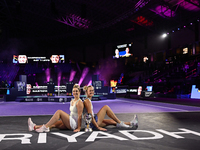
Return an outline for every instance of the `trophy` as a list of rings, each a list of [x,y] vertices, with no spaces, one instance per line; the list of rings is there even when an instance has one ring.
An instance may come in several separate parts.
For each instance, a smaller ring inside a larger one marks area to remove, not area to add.
[[[92,132],[92,127],[91,129],[90,124],[92,120],[92,115],[90,113],[86,113],[84,116],[84,121],[85,119],[86,125],[85,132]]]

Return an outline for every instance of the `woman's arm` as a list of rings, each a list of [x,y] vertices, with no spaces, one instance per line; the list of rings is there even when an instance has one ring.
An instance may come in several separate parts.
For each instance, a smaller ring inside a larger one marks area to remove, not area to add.
[[[79,101],[76,105],[78,113],[78,124],[77,129],[74,130],[74,132],[79,132],[81,128],[82,116],[84,105],[83,107],[83,102],[81,101]]]
[[[84,99],[84,105],[87,110],[88,113],[92,114],[91,103],[87,98],[85,101]],[[92,122],[97,129],[105,131],[107,130],[104,128],[99,127],[99,126],[95,119],[94,118],[93,114],[92,117]]]

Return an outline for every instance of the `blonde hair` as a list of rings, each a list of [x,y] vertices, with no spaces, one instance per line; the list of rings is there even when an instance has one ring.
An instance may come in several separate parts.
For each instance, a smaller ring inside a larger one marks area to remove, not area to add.
[[[80,92],[81,90],[79,84],[74,84],[73,88],[77,88]]]
[[[83,90],[87,96],[87,91],[89,87],[94,87],[91,85],[87,86],[85,86],[84,85]]]

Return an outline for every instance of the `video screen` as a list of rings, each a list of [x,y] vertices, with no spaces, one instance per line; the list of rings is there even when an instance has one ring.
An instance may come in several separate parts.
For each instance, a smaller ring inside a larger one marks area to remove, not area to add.
[[[25,91],[26,82],[25,84],[25,82],[17,81],[16,84],[17,82],[17,87],[18,91]]]
[[[13,55],[13,63],[17,63],[22,64],[28,63],[28,60],[26,55]]]
[[[191,94],[191,98],[198,99],[200,98],[200,92],[198,88],[197,89],[196,85],[192,85]]]
[[[31,84],[26,84],[26,91],[27,95],[31,94],[31,90],[32,86]]]
[[[129,57],[134,55],[131,53],[132,49],[131,51],[132,47],[132,43],[128,44],[117,45],[115,48],[113,57],[114,59],[117,58],[124,58]]]
[[[65,55],[52,55],[50,58],[51,62],[54,63],[64,63],[64,59],[65,61],[64,56]]]
[[[152,91],[153,90],[153,86],[148,86],[146,87],[147,91]]]
[[[20,64],[24,64],[32,62],[44,62],[59,63],[65,63],[65,56],[63,55],[54,55],[42,57],[34,57],[30,56],[32,57],[25,55],[13,55],[13,63]]]

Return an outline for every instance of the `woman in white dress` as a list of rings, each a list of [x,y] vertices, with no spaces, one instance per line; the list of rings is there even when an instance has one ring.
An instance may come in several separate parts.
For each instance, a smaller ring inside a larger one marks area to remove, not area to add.
[[[31,118],[28,119],[28,127],[29,131],[33,131],[34,130],[37,132],[49,132],[50,130],[50,128],[69,129],[74,131],[75,132],[79,132],[81,128],[81,125],[84,125],[83,114],[82,116],[84,106],[82,101],[80,98],[80,86],[77,84],[76,83],[73,87],[72,92],[74,97],[75,98],[71,100],[70,105],[70,115],[65,112],[61,110],[57,110],[50,120],[45,124],[41,125],[36,125],[36,124],[32,122]]]

